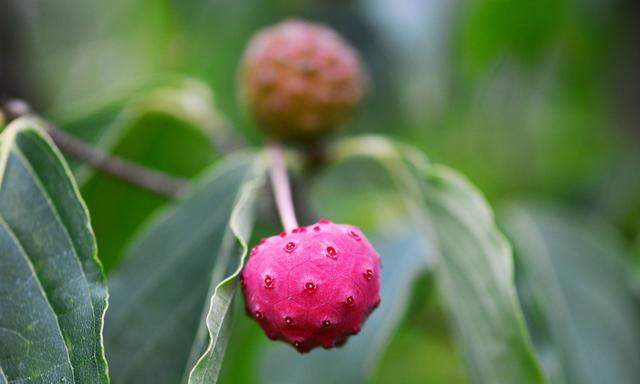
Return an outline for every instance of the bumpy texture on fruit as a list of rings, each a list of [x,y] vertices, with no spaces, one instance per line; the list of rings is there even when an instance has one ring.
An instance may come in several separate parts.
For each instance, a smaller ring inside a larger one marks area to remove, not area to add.
[[[380,304],[380,257],[359,229],[351,225],[335,224],[324,219],[315,224],[262,240],[250,253],[249,259],[242,273],[242,284],[247,313],[259,323],[269,338],[290,343],[300,352],[306,352],[317,346],[328,348],[342,345],[350,335],[358,333],[367,317]]]
[[[295,20],[289,20],[265,29],[257,34],[249,43],[241,68],[241,90],[251,112],[261,125],[270,134],[280,138],[291,139],[307,139],[330,131],[347,121],[363,96],[366,82],[358,55],[353,48],[331,29],[318,24]]]

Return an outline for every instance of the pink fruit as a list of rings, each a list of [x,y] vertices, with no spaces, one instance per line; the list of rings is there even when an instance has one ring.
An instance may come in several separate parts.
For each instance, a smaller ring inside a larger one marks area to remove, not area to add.
[[[333,130],[349,118],[363,96],[365,87],[365,76],[357,54],[353,48],[334,31],[322,25],[298,20],[289,20],[260,31],[249,43],[241,68],[241,91],[251,113],[271,135],[288,139],[306,139]]]
[[[358,333],[369,314],[380,304],[380,257],[359,229],[351,225],[335,224],[324,219],[315,224],[265,239],[252,249],[247,263],[242,273],[242,284],[247,312],[259,323],[269,338],[284,341],[291,344],[300,352],[306,352],[317,346],[327,348],[342,345],[350,335]]]

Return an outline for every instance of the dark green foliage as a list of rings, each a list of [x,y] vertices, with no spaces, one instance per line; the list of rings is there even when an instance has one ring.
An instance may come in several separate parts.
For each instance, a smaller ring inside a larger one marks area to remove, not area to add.
[[[96,253],[95,239],[90,226],[88,213],[69,170],[62,157],[40,129],[37,120],[21,119],[10,124],[0,137],[0,382],[55,383],[108,383],[107,365],[102,345],[102,323],[107,304],[106,285]]]

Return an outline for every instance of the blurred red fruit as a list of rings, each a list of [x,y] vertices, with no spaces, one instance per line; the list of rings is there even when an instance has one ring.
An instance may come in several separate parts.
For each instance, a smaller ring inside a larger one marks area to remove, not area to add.
[[[249,43],[241,68],[241,91],[251,113],[266,131],[272,136],[283,139],[309,139],[333,130],[348,120],[362,98],[365,90],[365,76],[358,56],[354,49],[334,31],[322,25],[303,21],[289,20],[260,31]]]

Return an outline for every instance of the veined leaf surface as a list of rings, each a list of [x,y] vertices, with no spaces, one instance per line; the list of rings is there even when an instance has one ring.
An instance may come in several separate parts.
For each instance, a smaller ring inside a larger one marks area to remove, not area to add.
[[[102,330],[103,318],[107,305],[107,292],[87,211],[70,172],[62,156],[40,128],[37,120],[22,118],[10,124],[0,137],[0,383],[14,382],[27,383],[109,383],[108,372],[102,345]]]
[[[522,287],[529,299],[525,302],[539,331],[535,340],[545,368],[554,383],[640,383],[640,334],[638,330],[640,319],[627,278],[629,258],[611,229],[593,219],[561,207],[548,204],[530,203],[510,203],[504,212],[504,226],[513,241],[522,266]]]
[[[435,231],[440,251],[438,270],[441,291],[447,303],[458,332],[459,338],[472,381],[479,383],[542,383],[546,381],[533,350],[518,299],[514,281],[512,248],[496,226],[491,208],[479,192],[463,177],[448,167],[435,165],[428,168],[423,191],[429,217]]]
[[[224,277],[230,265],[236,265],[236,263],[218,264],[214,273],[214,277],[211,281],[211,295],[209,309],[205,319],[206,328],[208,332],[208,343],[201,345],[206,341],[204,336],[197,337],[192,351],[197,353],[200,347],[207,346],[191,370],[188,379],[188,384],[205,384],[217,382],[226,349],[231,333],[231,319],[233,311],[233,300],[237,290],[239,275],[243,267],[247,254],[248,243],[253,225],[255,200],[257,191],[263,183],[264,168],[257,164],[254,177],[243,185],[230,218],[226,241],[221,250],[220,257],[229,258],[236,254],[238,258],[237,268],[220,283],[220,279]]]
[[[329,157],[337,161],[356,156],[371,157],[381,162],[387,169],[404,195],[417,221],[421,223],[426,235],[436,244],[437,251],[436,270],[439,286],[455,326],[470,378],[476,383],[545,383],[546,379],[534,353],[517,296],[513,273],[513,262],[511,248],[496,226],[491,208],[479,191],[458,173],[447,167],[431,164],[416,150],[376,136],[366,136],[343,140],[333,147]]]
[[[129,249],[123,262],[111,275],[112,308],[107,317],[105,337],[108,355],[111,363],[114,383],[178,383],[188,372],[192,354],[201,352],[200,339],[197,335],[208,295],[209,287],[220,282],[230,267],[238,264],[229,232],[239,222],[243,222],[243,231],[249,231],[252,224],[253,199],[262,180],[263,169],[261,157],[251,154],[238,154],[213,167],[197,184],[189,195],[171,207],[156,215]]]

